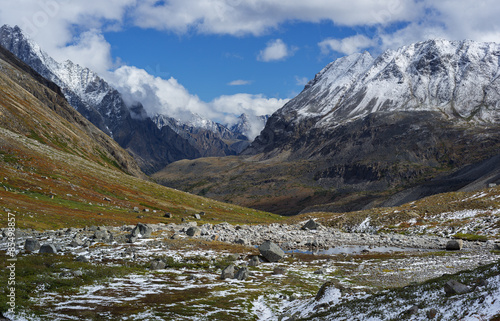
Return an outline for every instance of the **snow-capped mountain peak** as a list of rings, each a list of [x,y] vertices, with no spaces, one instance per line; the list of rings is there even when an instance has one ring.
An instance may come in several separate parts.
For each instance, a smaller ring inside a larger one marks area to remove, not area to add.
[[[483,43],[466,40],[462,41],[451,41],[437,39],[417,43],[394,50],[388,50],[375,59],[368,53],[350,55],[336,60],[328,65],[307,84],[304,91],[282,108],[278,113],[284,115],[292,111],[297,112],[297,121],[304,118],[319,117],[316,127],[330,126],[362,117],[374,112],[429,110],[436,110],[458,119],[482,122],[500,122],[499,110],[500,92],[499,63],[500,45],[495,43]]]

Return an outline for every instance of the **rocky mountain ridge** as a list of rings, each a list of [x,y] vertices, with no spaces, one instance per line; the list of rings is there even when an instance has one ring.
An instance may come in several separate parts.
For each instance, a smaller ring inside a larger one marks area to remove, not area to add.
[[[218,156],[233,155],[244,149],[249,143],[247,138],[237,134],[233,134],[230,130],[219,124],[196,115],[190,121],[182,122],[171,122],[171,126],[163,126],[157,121],[158,116],[150,118],[143,106],[139,103],[128,107],[120,93],[107,82],[94,72],[70,61],[59,63],[42,50],[39,45],[24,35],[19,27],[12,27],[5,25],[0,30],[0,44],[6,48],[34,69],[44,77],[57,84],[62,90],[69,103],[79,112],[104,132],[112,137],[123,147],[128,150],[138,162],[144,172],[150,174],[162,168],[169,163],[182,159],[190,159],[206,156]],[[169,118],[165,114],[160,117]],[[237,137],[231,139],[225,136]]]

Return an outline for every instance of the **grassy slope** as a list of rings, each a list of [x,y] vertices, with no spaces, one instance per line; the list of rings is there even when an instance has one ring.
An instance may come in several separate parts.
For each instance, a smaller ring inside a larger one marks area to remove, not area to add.
[[[274,222],[281,219],[275,215],[213,201],[163,187],[140,178],[145,178],[129,154],[74,110],[64,99],[56,86],[51,87],[28,72],[29,68],[0,50],[0,227],[6,227],[7,211],[17,214],[17,227],[38,229],[105,224],[133,224],[137,222],[167,222],[163,216],[166,211],[174,214],[173,222],[180,222],[181,218],[204,211],[203,220],[210,222],[225,221],[236,223],[255,223]],[[138,214],[133,211],[134,207],[151,210]],[[143,218],[136,217],[143,214]]]
[[[130,176],[118,170],[105,167],[77,156],[60,151],[31,139],[0,128],[0,139],[2,154],[0,158],[0,226],[6,226],[7,211],[15,211],[17,215],[17,227],[44,229],[45,228],[74,227],[103,224],[134,224],[138,222],[180,222],[182,217],[189,217],[203,210],[206,214],[202,220],[210,222],[226,221],[234,223],[256,223],[275,222],[282,219],[276,215],[226,204],[167,188],[145,180]],[[174,214],[174,218],[168,220],[162,217],[166,211]],[[133,207],[138,207],[142,210],[148,208],[149,212],[134,213]],[[136,218],[139,214],[144,218]]]

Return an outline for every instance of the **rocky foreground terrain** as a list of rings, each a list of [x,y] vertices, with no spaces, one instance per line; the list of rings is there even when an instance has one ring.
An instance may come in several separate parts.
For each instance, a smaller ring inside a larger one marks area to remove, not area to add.
[[[391,234],[346,233],[336,229],[323,226],[310,219],[297,224],[233,225],[227,223],[198,225],[196,221],[202,218],[203,212],[180,224],[145,224],[61,229],[53,231],[16,230],[16,246],[18,260],[17,283],[29,293],[28,308],[6,316],[14,320],[129,320],[131,316],[136,320],[227,320],[236,318],[250,320],[346,319],[355,316],[361,319],[424,319],[433,315],[442,320],[498,317],[500,312],[499,244],[494,241],[472,242],[434,236]],[[7,250],[9,231],[4,229],[0,250]],[[38,272],[30,276],[29,269],[39,264]],[[464,308],[465,299],[469,308]]]

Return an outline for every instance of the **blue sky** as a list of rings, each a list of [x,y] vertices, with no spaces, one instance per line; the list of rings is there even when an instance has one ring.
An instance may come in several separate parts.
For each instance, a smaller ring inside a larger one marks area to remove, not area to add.
[[[181,119],[193,112],[221,122],[234,122],[237,116],[243,112],[252,115],[271,114],[301,91],[305,83],[330,62],[339,57],[366,50],[376,56],[385,50],[432,38],[442,38],[453,40],[500,41],[500,7],[496,0],[349,0],[163,0],[20,0],[4,2],[0,8],[0,20],[2,24],[18,25],[47,52],[59,61],[69,59],[95,71],[122,92],[129,102],[142,102],[149,114],[162,113]]]
[[[231,95],[242,92],[253,94],[262,94],[267,97],[284,98],[291,98],[303,89],[305,79],[310,79],[328,63],[342,54],[334,52],[322,53],[318,43],[330,36],[348,35],[352,30],[337,27],[330,22],[316,23],[290,23],[267,35],[258,37],[251,35],[236,37],[228,35],[200,35],[196,34],[180,35],[168,32],[145,29],[134,27],[118,32],[108,32],[103,35],[110,44],[113,57],[119,57],[123,63],[141,68],[156,76],[164,78],[174,77],[194,94],[198,95],[203,101],[210,101],[221,95]],[[265,61],[258,55],[270,44],[282,44],[287,47],[289,55],[273,60]]]

